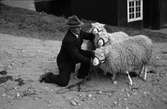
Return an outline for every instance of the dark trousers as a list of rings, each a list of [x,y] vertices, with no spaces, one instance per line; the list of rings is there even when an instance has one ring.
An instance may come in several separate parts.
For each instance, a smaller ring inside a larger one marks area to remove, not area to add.
[[[74,72],[75,70],[75,66],[77,63],[81,63],[81,64],[80,68],[78,72],[78,76],[76,77],[81,78],[82,78],[82,79],[87,76],[90,70],[90,63],[80,62],[73,63],[69,62],[70,63],[66,62],[59,62],[57,59],[57,62],[59,70],[59,75],[54,75],[53,73],[48,75],[47,80],[44,82],[52,83],[56,83],[58,85],[63,87],[68,85],[70,78],[71,72]],[[81,54],[84,56],[89,57],[87,58],[91,59],[89,52],[83,51],[81,51]]]

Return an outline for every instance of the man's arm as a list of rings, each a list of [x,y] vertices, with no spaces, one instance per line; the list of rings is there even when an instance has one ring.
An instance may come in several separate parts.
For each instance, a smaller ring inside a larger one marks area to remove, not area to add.
[[[95,37],[96,36],[92,33],[88,33],[83,31],[82,30],[80,34],[81,36],[80,37],[87,40],[93,41]]]
[[[81,50],[83,49],[80,50],[81,54],[82,54],[87,57],[92,58],[96,57],[95,56],[95,54],[93,50],[92,51],[88,50]]]
[[[75,43],[70,43],[68,42],[66,47],[66,51],[67,50],[69,54],[66,55],[71,55],[69,56],[73,59],[72,60],[80,61],[78,62],[90,63],[90,59],[82,55],[79,50],[76,46]]]

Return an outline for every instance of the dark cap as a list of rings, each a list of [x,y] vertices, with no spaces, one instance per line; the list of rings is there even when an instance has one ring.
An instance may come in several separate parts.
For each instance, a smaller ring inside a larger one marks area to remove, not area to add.
[[[73,28],[71,27],[80,27],[85,24],[81,21],[79,19],[76,15],[72,15],[74,16],[70,16],[68,19],[67,23],[66,23],[69,27]]]

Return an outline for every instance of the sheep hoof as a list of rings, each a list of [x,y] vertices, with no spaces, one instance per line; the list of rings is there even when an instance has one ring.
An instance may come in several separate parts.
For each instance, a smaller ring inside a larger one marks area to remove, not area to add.
[[[146,81],[146,78],[143,78],[143,81]]]
[[[146,81],[143,77],[139,76],[139,77],[142,81]]]
[[[129,85],[132,86],[134,84],[131,82],[129,82]]]
[[[117,84],[117,81],[113,81],[113,84]]]
[[[147,76],[147,72],[145,72],[144,79],[143,77],[144,81],[146,81]]]
[[[134,84],[130,83],[128,84],[131,86]]]
[[[140,79],[145,82],[146,81],[146,77],[140,76],[139,77]]]

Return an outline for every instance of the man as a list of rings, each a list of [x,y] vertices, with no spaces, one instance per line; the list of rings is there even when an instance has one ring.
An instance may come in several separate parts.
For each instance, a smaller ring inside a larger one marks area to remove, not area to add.
[[[59,53],[57,57],[57,63],[59,71],[59,75],[54,75],[53,73],[49,73],[42,77],[41,80],[42,81],[49,83],[55,83],[60,86],[67,86],[70,79],[70,74],[75,71],[75,66],[77,63],[81,63],[80,69],[79,69],[77,77],[80,79],[84,79],[88,74],[90,69],[91,59],[92,58],[94,57],[94,52],[90,51],[83,50],[82,51],[81,46],[84,38],[93,42],[95,36],[91,33],[87,33],[81,30],[81,26],[83,25],[83,22],[80,21],[78,17],[74,15],[74,16],[69,17],[68,20],[67,24],[69,27],[69,29],[64,38],[62,42],[62,45]]]

